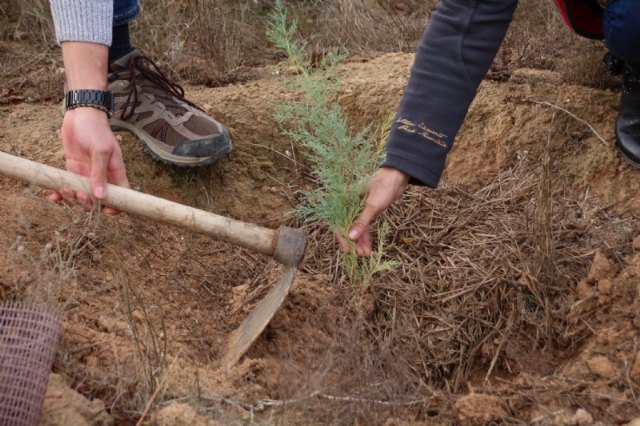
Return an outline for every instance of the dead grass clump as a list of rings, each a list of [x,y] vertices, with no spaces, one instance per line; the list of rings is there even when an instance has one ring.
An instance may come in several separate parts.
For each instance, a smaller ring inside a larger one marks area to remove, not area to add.
[[[220,85],[244,79],[247,71],[245,66],[254,65],[265,59],[261,52],[266,45],[257,16],[259,10],[254,2],[234,2],[226,0],[189,0],[185,2],[177,2],[173,0],[164,0],[145,4],[143,12],[132,25],[132,36],[136,45],[161,61],[179,75],[193,83],[213,85]]]
[[[137,395],[141,402],[149,400],[161,387],[161,382],[167,366],[167,330],[165,322],[165,316],[159,301],[147,301],[142,295],[139,288],[130,280],[126,271],[120,271],[118,275],[122,287],[121,293],[124,315],[130,328],[137,355],[137,362],[140,368],[142,382],[138,384]],[[158,310],[157,314],[152,316],[150,309]]]
[[[589,40],[574,33],[564,24],[554,2],[541,2],[533,0],[521,0],[512,23],[494,68],[503,69],[527,68],[546,69],[559,72],[568,82],[602,88],[619,87],[619,82],[607,72],[602,62],[606,49],[603,42]]]
[[[0,106],[5,104],[9,105],[26,101],[41,101],[61,98],[63,75],[57,71],[63,64],[55,42],[55,38],[48,0],[28,0],[22,1],[6,0],[0,2],[0,77]]]
[[[7,275],[12,284],[6,298],[16,300],[24,300],[48,307],[58,312],[63,313],[76,303],[73,292],[77,286],[78,274],[78,267],[90,265],[92,261],[90,253],[101,246],[103,237],[101,215],[88,214],[69,208],[61,209],[57,217],[66,217],[67,222],[51,229],[49,234],[37,231],[46,226],[46,218],[34,219],[28,209],[44,202],[39,199],[31,199],[25,207],[21,206],[16,207],[16,215],[23,228],[23,234],[17,236],[13,244],[7,248],[7,258],[11,266]]]
[[[607,51],[603,42],[581,39],[580,44],[576,46],[576,54],[572,57],[563,57],[559,59],[555,69],[563,75],[566,80],[572,83],[603,89],[607,88],[612,89],[616,89],[620,87],[622,79],[613,75],[605,68],[604,57]]]
[[[331,0],[322,3],[316,22],[316,28],[313,35],[316,39],[311,42],[324,49],[330,46],[337,46],[345,48],[351,53],[368,54],[402,51],[407,52],[414,52],[422,36],[426,22],[426,13],[422,10],[415,11],[407,5],[390,4],[382,1],[375,2],[364,0]]]
[[[567,311],[572,298],[572,288],[585,273],[601,229],[613,225],[591,214],[588,203],[573,200],[556,188],[540,186],[540,172],[521,164],[473,194],[457,188],[447,188],[430,194],[410,193],[407,202],[396,207],[388,219],[396,228],[395,237],[397,254],[404,262],[403,273],[393,273],[377,295],[381,310],[376,319],[380,335],[393,335],[400,344],[397,355],[411,364],[411,368],[428,383],[448,383],[455,390],[461,389],[473,369],[482,363],[489,367],[488,376],[495,367],[501,366],[510,370],[505,350],[517,341],[526,352],[548,347],[569,348],[590,332],[581,322],[567,321]],[[388,320],[389,310],[394,312],[393,322]]]
[[[0,39],[25,40],[44,46],[55,42],[55,38],[53,28],[49,3],[47,0],[28,0],[24,1],[12,0],[0,1],[0,22],[4,24],[0,34]]]
[[[346,353],[337,357],[340,371],[356,371],[357,378],[345,373],[340,379],[343,385],[338,388],[362,398],[392,401],[425,400],[425,407],[434,402],[431,386],[454,392],[462,390],[474,370],[487,377],[497,370],[515,374],[525,365],[531,366],[530,358],[524,361],[518,355],[540,353],[544,349],[570,349],[591,333],[582,319],[587,314],[567,315],[574,298],[573,287],[585,276],[595,248],[603,246],[603,234],[615,228],[622,236],[629,234],[623,222],[601,212],[589,198],[577,199],[550,183],[550,179],[523,160],[517,167],[497,176],[487,186],[471,193],[460,188],[446,187],[436,191],[413,189],[385,217],[391,223],[394,245],[389,248],[389,255],[403,261],[400,267],[373,282],[368,315],[359,332],[337,343]],[[338,282],[342,279],[334,259],[310,259],[307,269],[333,274]],[[315,234],[319,244],[330,244],[322,235]],[[381,383],[376,390],[365,389],[370,383]]]

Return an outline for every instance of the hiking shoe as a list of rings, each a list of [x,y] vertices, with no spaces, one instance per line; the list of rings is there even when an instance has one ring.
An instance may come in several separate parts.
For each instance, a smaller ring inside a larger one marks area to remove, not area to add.
[[[110,65],[109,83],[108,89],[114,92],[115,100],[114,114],[109,121],[113,130],[125,130],[134,134],[148,153],[157,160],[173,165],[197,167],[213,164],[230,153],[233,147],[227,129],[185,98],[183,88],[169,79],[151,59],[134,50]]]
[[[640,71],[633,68],[628,64],[624,65],[624,79],[619,112],[616,122],[615,128],[616,144],[623,158],[627,160],[633,166],[640,168]]]

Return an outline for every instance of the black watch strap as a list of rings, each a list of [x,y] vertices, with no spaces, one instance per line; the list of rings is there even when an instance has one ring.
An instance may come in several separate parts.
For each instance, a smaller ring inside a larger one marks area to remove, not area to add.
[[[110,119],[113,114],[114,108],[114,97],[112,91],[88,90],[69,90],[65,97],[65,111],[80,107],[90,107],[99,109],[107,113],[107,114]]]

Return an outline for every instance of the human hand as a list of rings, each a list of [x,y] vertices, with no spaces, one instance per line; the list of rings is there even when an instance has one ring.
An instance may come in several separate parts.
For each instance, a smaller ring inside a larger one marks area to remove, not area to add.
[[[370,225],[374,219],[394,202],[400,198],[406,189],[410,178],[408,175],[394,168],[383,167],[372,176],[368,187],[366,200],[364,209],[351,227],[348,234],[349,239],[355,243],[355,251],[358,256],[370,256],[372,253],[372,246],[370,232]],[[337,237],[344,252],[347,253],[350,251],[349,245],[342,236],[338,235]]]
[[[107,192],[107,181],[122,186],[129,187],[121,150],[109,124],[107,115],[103,111],[88,107],[66,111],[61,130],[66,161],[67,170],[85,176],[89,177],[92,195],[99,200],[106,198]],[[68,188],[63,188],[49,196],[50,201],[74,204],[77,200],[86,208],[92,208],[92,198],[88,194],[81,192],[76,193]],[[102,212],[112,215],[119,214],[117,210],[105,207]]]

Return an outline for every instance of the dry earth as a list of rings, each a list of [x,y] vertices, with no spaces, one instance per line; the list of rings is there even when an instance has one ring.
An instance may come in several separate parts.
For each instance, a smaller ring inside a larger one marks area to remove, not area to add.
[[[60,299],[65,315],[62,343],[51,378],[42,424],[98,424],[134,422],[149,397],[146,372],[159,366],[166,341],[166,377],[152,417],[157,424],[343,423],[440,424],[625,424],[640,416],[640,295],[640,242],[638,225],[640,173],[620,160],[613,145],[612,125],[616,115],[618,94],[565,83],[558,74],[524,69],[515,71],[507,82],[484,81],[449,161],[445,187],[479,188],[492,176],[511,167],[523,158],[540,159],[548,142],[553,180],[576,196],[595,199],[601,212],[626,224],[627,233],[602,240],[599,249],[588,253],[592,266],[572,282],[573,310],[588,313],[589,335],[570,350],[510,353],[485,381],[489,366],[479,362],[462,393],[443,386],[434,393],[425,392],[423,404],[362,400],[326,384],[355,371],[337,369],[326,360],[342,356],[336,340],[348,294],[330,276],[307,267],[296,280],[295,288],[264,334],[230,373],[219,370],[219,360],[228,333],[238,325],[254,302],[262,297],[281,271],[274,262],[241,249],[146,220],[123,215],[111,219],[46,202],[43,191],[0,177],[0,300],[13,298],[24,291],[42,294],[47,286],[62,288]],[[287,213],[296,201],[296,189],[310,185],[302,154],[281,136],[273,118],[274,105],[296,96],[283,90],[282,81],[291,77],[265,69],[262,78],[243,84],[217,88],[187,87],[188,96],[229,126],[236,148],[230,158],[207,170],[178,170],[153,162],[129,135],[121,134],[130,181],[135,189],[271,228],[287,222]],[[391,54],[372,60],[353,60],[339,68],[340,101],[354,128],[385,119],[395,109],[405,85],[412,55]],[[59,103],[23,103],[0,105],[0,150],[59,167],[64,165],[58,129],[61,121]],[[310,248],[309,258],[332,257],[334,246]],[[375,284],[384,286],[384,275]]]

